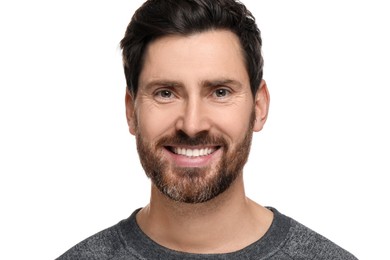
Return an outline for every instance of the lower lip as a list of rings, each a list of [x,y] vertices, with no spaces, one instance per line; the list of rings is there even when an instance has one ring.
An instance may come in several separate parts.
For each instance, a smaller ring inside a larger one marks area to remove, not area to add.
[[[173,160],[173,164],[177,167],[196,167],[198,168],[205,167],[211,164],[211,161],[216,158],[220,157],[222,153],[222,149],[220,148],[208,155],[195,157],[190,157],[173,153],[171,151],[167,150],[166,149],[166,153],[170,154],[167,156],[169,157]]]

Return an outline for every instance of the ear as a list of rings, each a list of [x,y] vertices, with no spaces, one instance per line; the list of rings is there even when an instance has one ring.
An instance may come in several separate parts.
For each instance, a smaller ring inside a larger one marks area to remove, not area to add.
[[[269,106],[270,102],[270,98],[267,86],[265,81],[263,80],[262,80],[259,88],[257,91],[255,98],[255,122],[252,130],[256,132],[261,131],[266,121],[268,114]]]
[[[127,89],[126,91],[125,100],[126,112],[126,116],[129,129],[129,132],[133,135],[135,135],[135,116],[134,103],[134,99],[132,95],[132,93],[131,95]]]

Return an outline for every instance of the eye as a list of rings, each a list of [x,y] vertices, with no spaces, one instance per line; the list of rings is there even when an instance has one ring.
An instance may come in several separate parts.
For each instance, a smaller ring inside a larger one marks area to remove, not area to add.
[[[231,92],[229,90],[222,88],[218,88],[220,89],[216,89],[214,92],[214,95],[218,98],[219,98],[227,97]]]
[[[157,91],[155,94],[156,97],[159,98],[165,99],[169,99],[173,97],[173,95],[172,91],[168,90],[159,90],[161,91]]]

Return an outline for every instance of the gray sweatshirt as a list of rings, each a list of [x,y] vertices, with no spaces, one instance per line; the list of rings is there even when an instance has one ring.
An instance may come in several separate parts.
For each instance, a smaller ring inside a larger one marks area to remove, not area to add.
[[[164,247],[156,243],[144,234],[136,222],[135,215],[140,210],[137,210],[128,218],[111,227],[100,232],[86,239],[70,249],[56,260],[107,260],[105,259],[116,260],[167,259],[171,260],[178,259],[182,260],[191,259],[247,259],[270,260],[301,260],[306,259],[325,260],[353,260],[358,259],[351,254],[329,240],[292,219],[280,213],[275,208],[270,208],[274,213],[274,218],[270,228],[263,237],[254,243],[238,251],[224,254],[194,254],[175,251]]]

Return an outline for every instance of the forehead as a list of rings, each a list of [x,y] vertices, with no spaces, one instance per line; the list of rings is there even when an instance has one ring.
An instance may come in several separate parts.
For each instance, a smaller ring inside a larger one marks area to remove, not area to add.
[[[175,35],[162,37],[149,44],[145,52],[144,63],[139,79],[139,87],[145,86],[148,82],[156,80],[165,80],[180,81],[184,83],[190,83],[211,80],[216,80],[220,78],[229,79],[240,82],[243,85],[249,85],[249,79],[245,64],[243,53],[239,39],[234,33],[226,30],[214,30],[194,34],[187,36],[181,36]]]

